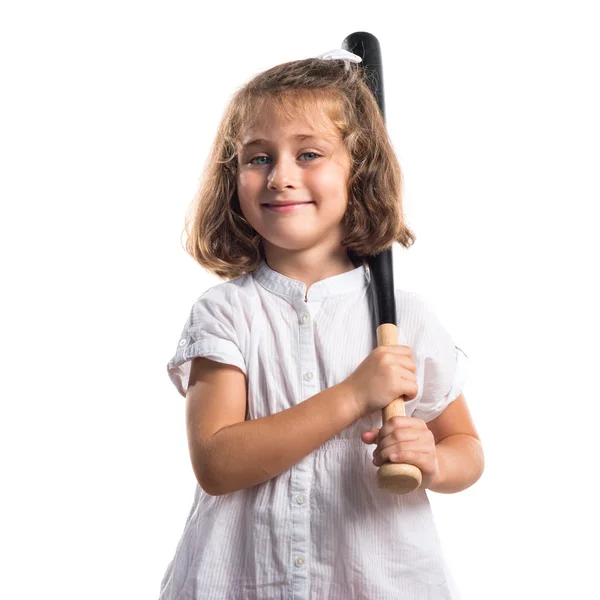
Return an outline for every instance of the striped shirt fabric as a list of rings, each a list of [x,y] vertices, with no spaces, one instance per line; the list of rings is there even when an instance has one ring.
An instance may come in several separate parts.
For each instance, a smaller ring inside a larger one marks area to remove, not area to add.
[[[402,495],[379,489],[371,454],[376,445],[366,445],[359,436],[369,429],[382,426],[381,410],[366,417],[359,419],[283,473],[259,485],[220,496],[209,496],[198,484],[180,541],[160,583],[160,600],[425,600],[457,600],[459,596],[446,564],[425,489]],[[239,367],[247,377],[247,421],[285,410],[346,379],[377,346],[368,265],[313,283],[306,294],[306,285],[271,269],[264,260],[256,272],[212,286],[195,301],[166,371],[181,396],[186,396],[192,358],[200,356]],[[467,359],[419,294],[395,288],[399,344],[410,346],[417,366],[418,396],[405,403],[405,414],[427,422],[438,416],[461,392],[466,381]]]

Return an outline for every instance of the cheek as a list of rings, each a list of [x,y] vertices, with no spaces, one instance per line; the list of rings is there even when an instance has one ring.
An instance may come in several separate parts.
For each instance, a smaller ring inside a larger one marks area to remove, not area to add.
[[[237,177],[236,181],[237,193],[241,208],[246,209],[251,208],[256,202],[257,195],[260,193],[260,184],[255,176],[242,173]]]
[[[310,175],[311,183],[317,189],[321,189],[329,195],[334,194],[339,197],[341,195],[345,196],[347,188],[347,175],[343,169],[338,165],[329,165],[328,169],[316,170]]]
[[[250,191],[256,186],[256,177],[251,173],[243,172],[238,174],[237,183],[238,191],[241,191],[243,193]]]
[[[315,197],[319,202],[321,210],[325,210],[331,215],[338,218],[345,213],[348,202],[347,185],[338,175],[333,174],[325,174],[314,183],[313,189]]]

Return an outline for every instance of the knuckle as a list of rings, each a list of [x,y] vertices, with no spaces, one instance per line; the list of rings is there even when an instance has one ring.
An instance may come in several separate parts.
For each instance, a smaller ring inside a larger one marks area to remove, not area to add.
[[[388,365],[393,364],[393,359],[392,355],[386,352],[382,352],[379,356],[379,360],[380,364],[387,366]]]
[[[400,440],[402,436],[402,431],[399,429],[397,429],[393,431],[392,435],[394,439],[399,440]]]
[[[393,357],[390,357],[385,363],[385,365],[388,371],[393,374],[397,372],[399,367]]]

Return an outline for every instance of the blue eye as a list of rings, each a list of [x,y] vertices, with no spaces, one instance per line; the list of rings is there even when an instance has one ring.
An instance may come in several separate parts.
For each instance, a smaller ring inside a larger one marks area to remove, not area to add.
[[[255,161],[259,159],[268,158],[266,159],[270,158],[262,155],[260,156],[255,157],[248,162],[251,164],[253,164],[257,166],[263,166],[266,164],[264,163],[258,164],[253,161]],[[305,152],[299,156],[314,155],[315,159],[322,156],[314,152]],[[312,162],[312,160],[307,160],[309,161],[302,161],[305,162]]]
[[[300,156],[306,156],[304,155],[310,154],[314,155],[316,157],[320,157],[320,155],[314,152],[307,152],[305,153],[304,153]]]
[[[255,157],[248,162],[251,164],[257,164],[254,161],[258,159],[265,158],[269,158],[265,156],[257,156],[259,157]],[[262,165],[257,165],[260,166],[264,166]]]

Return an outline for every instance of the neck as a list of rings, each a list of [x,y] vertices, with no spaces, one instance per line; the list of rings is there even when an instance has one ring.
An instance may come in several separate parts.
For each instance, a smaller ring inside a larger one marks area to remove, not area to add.
[[[349,256],[346,249],[342,247],[333,251],[325,251],[316,248],[307,251],[297,252],[276,248],[269,249],[265,246],[265,261],[270,268],[285,276],[305,284],[307,292],[312,284],[324,279],[350,271],[356,268]]]

